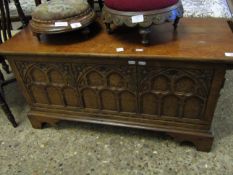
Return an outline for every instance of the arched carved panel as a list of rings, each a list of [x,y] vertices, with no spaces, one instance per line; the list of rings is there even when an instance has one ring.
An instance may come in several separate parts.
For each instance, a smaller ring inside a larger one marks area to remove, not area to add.
[[[50,83],[61,84],[65,84],[65,82],[64,78],[61,73],[56,70],[53,69],[48,72],[48,76],[50,81]]]
[[[120,96],[120,106],[121,112],[127,112],[136,113],[136,96],[133,94],[127,91],[125,91],[121,93]]]
[[[136,71],[135,66],[128,66],[128,64],[124,65],[120,64],[103,64],[99,65],[91,64],[87,64],[85,65],[75,65],[74,68],[77,80],[75,81],[77,82],[76,86],[79,92],[80,90],[82,95],[81,102],[85,108],[90,108],[102,110],[105,110],[105,112],[117,112],[121,111],[128,112],[135,112],[137,107],[137,99],[135,94],[137,90]]]
[[[199,118],[201,114],[203,109],[202,110],[203,106],[203,102],[200,98],[194,97],[190,97],[192,98],[188,98],[185,102],[184,107],[184,111],[183,113],[185,114],[183,114],[185,118]]]
[[[179,110],[178,112],[179,108],[179,100],[176,96],[172,95],[167,95],[169,96],[165,96],[162,101],[162,115],[168,116],[171,117],[176,117],[180,114],[178,114]]]
[[[80,106],[80,103],[77,95],[75,89],[71,88],[68,88],[68,87],[63,90],[64,95],[64,99],[66,103],[67,106],[71,106],[78,107]]]
[[[76,65],[74,66],[76,81],[76,86],[79,88],[84,88],[89,86],[92,88],[96,88],[96,86],[99,90],[100,88],[104,89],[111,88],[112,91],[113,89],[120,90],[130,90],[136,91],[136,70],[135,66],[131,66],[118,64],[100,65],[86,64],[88,65]]]
[[[179,79],[175,82],[175,90],[176,92],[185,93],[194,93],[195,89],[195,85],[196,86],[194,81],[191,78],[187,77],[183,77]]]
[[[35,103],[44,104],[49,104],[49,103],[46,91],[44,86],[40,85],[32,85],[30,88],[31,93],[34,99]]]
[[[97,96],[95,91],[91,89],[87,88],[88,89],[84,89],[82,92],[84,105],[85,108],[97,109],[99,108],[97,100]]]
[[[155,77],[152,81],[152,86],[151,88],[156,91],[167,91],[171,88],[169,87],[170,85],[170,80],[166,77],[161,75],[157,77]]]
[[[86,75],[88,85],[93,86],[103,86],[104,84],[104,80],[101,74],[95,71],[92,71],[88,73],[87,76]]]
[[[33,68],[30,72],[29,76],[31,76],[32,81],[35,82],[46,82],[47,81],[46,78],[46,74],[41,70],[37,68]]]
[[[147,64],[150,66],[139,66],[137,70],[138,70],[138,88],[139,94],[154,93],[158,98],[157,102],[158,104],[158,116],[171,117],[175,117],[180,119],[185,118],[197,118],[201,120],[204,119],[205,107],[208,100],[208,96],[210,91],[211,84],[214,71],[211,69],[205,69],[207,70],[184,68],[160,67],[160,65],[154,64],[155,66]],[[144,103],[140,102],[140,109],[145,108]],[[148,101],[150,100],[144,100],[142,97],[141,100]],[[142,110],[139,111],[142,112]]]
[[[107,82],[108,80],[108,85],[111,87],[123,88],[125,86],[125,82],[123,77],[117,73],[110,73],[112,74],[108,75]]]
[[[55,87],[50,86],[46,88],[48,96],[50,103],[50,104],[55,105],[62,105],[63,107],[64,103],[62,97],[61,90],[59,88],[55,88]]]
[[[116,111],[117,109],[117,105],[115,96],[113,92],[109,90],[104,90],[101,92],[101,96],[102,108],[105,110],[111,110]]]
[[[156,96],[154,94],[150,93],[147,93],[141,96],[143,97],[141,97],[142,107],[141,112],[145,114],[157,115],[158,113],[158,100]]]

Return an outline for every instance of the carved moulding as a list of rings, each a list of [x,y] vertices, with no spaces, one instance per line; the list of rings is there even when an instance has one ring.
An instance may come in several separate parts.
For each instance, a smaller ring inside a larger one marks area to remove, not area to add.
[[[177,3],[169,7],[157,10],[147,11],[138,11],[134,12],[128,11],[120,11],[109,8],[105,6],[104,6],[102,14],[102,18],[104,23],[105,23],[108,33],[112,33],[111,24],[117,25],[115,26],[120,26],[124,25],[130,27],[140,27],[140,31],[139,32],[142,36],[142,43],[144,44],[148,44],[149,40],[148,36],[151,31],[150,28],[153,25],[157,25],[162,24],[166,22],[174,22],[174,29],[176,29],[180,18],[183,17],[183,12],[184,12],[182,4],[180,0]],[[143,15],[143,22],[137,23],[133,23],[132,20],[132,16],[136,16],[138,15]]]

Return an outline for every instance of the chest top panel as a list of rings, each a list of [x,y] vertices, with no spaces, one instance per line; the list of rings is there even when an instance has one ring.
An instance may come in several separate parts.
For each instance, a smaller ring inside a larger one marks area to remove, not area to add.
[[[173,29],[171,22],[163,25],[154,26],[150,38],[152,43],[148,46],[143,46],[140,42],[141,39],[137,29],[133,28],[117,28],[113,34],[109,35],[99,21],[90,26],[91,32],[89,36],[81,34],[79,31],[63,34],[46,36],[41,36],[41,42],[33,35],[29,27],[24,29],[10,40],[5,43],[0,45],[0,54],[9,55],[42,55],[79,56],[92,56],[96,58],[103,57],[110,58],[115,57],[120,59],[124,58],[145,59],[162,59],[166,60],[199,61],[212,62],[233,63],[233,57],[225,56],[225,52],[233,52],[233,37],[232,32],[225,19],[213,19],[207,18],[203,19],[199,18],[182,18],[176,33]],[[124,48],[124,52],[117,52],[116,48]],[[139,52],[135,49],[144,50]]]

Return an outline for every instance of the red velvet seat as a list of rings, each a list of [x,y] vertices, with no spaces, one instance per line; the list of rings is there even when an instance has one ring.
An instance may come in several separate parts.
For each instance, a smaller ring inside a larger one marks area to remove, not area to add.
[[[105,0],[105,5],[110,8],[115,10],[124,11],[146,11],[162,9],[173,5],[177,3],[179,1],[177,0]]]

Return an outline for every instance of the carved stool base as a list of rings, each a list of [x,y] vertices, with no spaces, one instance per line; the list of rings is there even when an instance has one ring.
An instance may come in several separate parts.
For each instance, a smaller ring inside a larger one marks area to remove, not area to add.
[[[149,42],[149,34],[151,30],[149,28],[153,25],[157,25],[162,24],[166,22],[173,22],[174,28],[176,30],[179,20],[183,15],[183,8],[180,0],[177,3],[172,6],[162,9],[150,11],[140,11],[136,12],[126,11],[120,11],[104,6],[102,16],[103,22],[105,23],[106,29],[108,33],[112,33],[111,24],[113,24],[116,26],[122,26],[124,25],[128,27],[140,27],[139,33],[142,35],[142,44],[148,44]],[[138,23],[134,23],[132,20],[133,15],[134,16],[138,16],[139,15],[143,15],[143,21]]]

